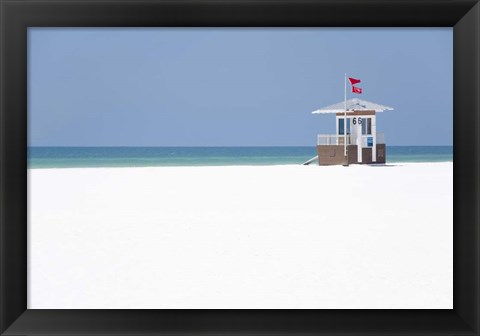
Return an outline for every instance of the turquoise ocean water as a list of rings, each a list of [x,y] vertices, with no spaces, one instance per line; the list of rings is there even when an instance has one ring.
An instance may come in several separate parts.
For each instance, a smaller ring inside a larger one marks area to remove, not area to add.
[[[93,167],[143,167],[166,166],[220,166],[243,165],[270,165],[301,164],[316,155],[316,147],[309,147],[28,147],[28,168],[70,168]],[[453,146],[387,146],[387,163],[418,162],[442,162],[453,161]]]

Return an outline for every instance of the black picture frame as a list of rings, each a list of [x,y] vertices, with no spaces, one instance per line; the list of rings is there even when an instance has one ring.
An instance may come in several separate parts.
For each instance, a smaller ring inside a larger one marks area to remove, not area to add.
[[[408,335],[479,335],[479,233],[479,124],[480,6],[477,1],[467,0],[198,0],[0,0],[0,103],[0,233],[1,237],[0,264],[0,334],[5,335],[139,335],[149,334],[172,335],[377,335],[383,334]],[[419,27],[453,27],[454,42],[454,277],[453,281],[454,305],[452,310],[27,310],[27,52],[27,27],[78,27],[83,26],[104,27],[151,27],[155,26],[214,27]]]

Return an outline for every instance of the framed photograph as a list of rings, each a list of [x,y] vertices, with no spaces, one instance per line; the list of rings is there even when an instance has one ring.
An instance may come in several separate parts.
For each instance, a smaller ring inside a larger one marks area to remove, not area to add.
[[[478,163],[480,6],[477,1],[201,1],[28,1],[0,0],[1,20],[1,172],[0,331],[2,335],[93,334],[337,334],[445,334],[479,335]]]

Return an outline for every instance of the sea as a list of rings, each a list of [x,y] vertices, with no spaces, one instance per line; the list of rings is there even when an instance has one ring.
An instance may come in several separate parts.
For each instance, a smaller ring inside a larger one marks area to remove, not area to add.
[[[32,169],[51,168],[85,168],[108,167],[160,167],[183,166],[226,166],[249,165],[300,165],[316,155],[316,147],[312,146],[298,147],[290,147],[28,147],[28,168]],[[387,163],[426,162],[453,162],[453,146],[387,146]]]

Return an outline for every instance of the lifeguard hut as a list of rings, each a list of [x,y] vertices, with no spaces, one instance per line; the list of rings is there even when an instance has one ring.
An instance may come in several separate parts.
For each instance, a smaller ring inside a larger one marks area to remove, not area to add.
[[[317,137],[317,147],[318,161],[319,165],[338,165],[361,164],[382,163],[386,163],[386,149],[384,133],[377,133],[376,113],[394,109],[394,108],[354,98],[313,111],[312,114],[335,114],[336,118],[336,134],[319,134]]]

